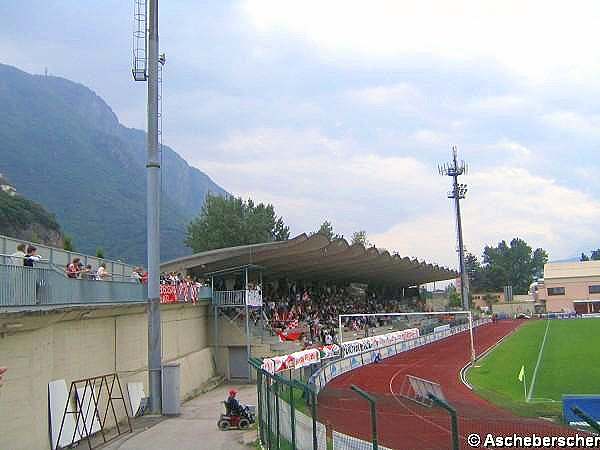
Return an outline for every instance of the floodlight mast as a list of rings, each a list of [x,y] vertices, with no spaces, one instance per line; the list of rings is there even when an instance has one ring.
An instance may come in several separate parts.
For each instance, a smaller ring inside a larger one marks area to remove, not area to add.
[[[162,364],[159,273],[160,267],[160,202],[161,160],[159,152],[158,72],[158,63],[164,64],[164,57],[159,62],[158,47],[158,0],[135,0],[134,9],[134,19],[136,23],[134,34],[133,65],[132,72],[134,80],[147,82],[147,229],[148,285],[148,371],[150,406],[150,411],[155,414],[162,414]]]
[[[454,199],[457,230],[457,235],[459,259],[460,280],[461,288],[461,301],[464,310],[469,310],[469,292],[468,279],[466,274],[464,248],[462,229],[462,223],[460,205],[460,200],[465,198],[468,189],[466,184],[459,183],[458,178],[467,172],[468,168],[464,161],[458,161],[457,156],[457,146],[452,146],[452,154],[453,158],[451,162],[438,166],[440,175],[452,177],[453,182],[452,189],[448,194],[448,198]]]

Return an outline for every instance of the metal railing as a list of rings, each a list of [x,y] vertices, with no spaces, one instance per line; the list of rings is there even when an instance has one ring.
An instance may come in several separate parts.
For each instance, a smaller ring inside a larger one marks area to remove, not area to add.
[[[110,303],[133,303],[146,301],[147,295],[147,286],[129,281],[103,281],[69,278],[58,270],[50,266],[42,267],[29,267],[0,264],[0,307],[91,304]]]
[[[220,306],[244,306],[246,297],[246,290],[218,291],[212,291],[212,298],[213,304]]]
[[[7,264],[11,263],[8,255],[14,253],[18,244],[34,245],[37,249],[37,252],[43,259],[56,266],[62,267],[66,267],[74,258],[78,257],[84,265],[91,265],[94,270],[102,263],[105,263],[107,271],[115,276],[127,277],[131,275],[134,267],[126,263],[84,254],[76,252],[72,252],[61,249],[6,236],[0,234],[0,263]]]

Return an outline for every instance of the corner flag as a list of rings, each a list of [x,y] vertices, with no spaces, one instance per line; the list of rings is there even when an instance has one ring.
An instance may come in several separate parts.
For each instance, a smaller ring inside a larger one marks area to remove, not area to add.
[[[523,365],[520,370],[519,374],[518,375],[518,379],[521,383],[522,382],[525,374],[524,365]]]

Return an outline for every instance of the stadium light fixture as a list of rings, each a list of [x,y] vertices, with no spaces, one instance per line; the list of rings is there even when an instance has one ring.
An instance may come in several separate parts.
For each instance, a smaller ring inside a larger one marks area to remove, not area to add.
[[[461,299],[464,310],[469,310],[469,304],[468,299],[469,291],[468,280],[465,267],[465,252],[462,231],[462,224],[460,206],[460,200],[465,199],[468,190],[467,185],[459,182],[459,176],[468,174],[468,166],[463,160],[459,161],[457,157],[458,150],[456,146],[452,146],[452,160],[451,162],[438,165],[438,173],[443,176],[448,176],[452,178],[452,188],[448,193],[448,198],[453,199],[455,206],[459,260],[461,291]]]

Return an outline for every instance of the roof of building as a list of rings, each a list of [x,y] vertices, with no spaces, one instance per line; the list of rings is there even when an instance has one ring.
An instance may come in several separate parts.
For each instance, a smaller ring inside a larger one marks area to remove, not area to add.
[[[287,276],[294,279],[358,282],[380,282],[392,285],[409,286],[450,279],[457,277],[457,272],[448,268],[401,256],[374,247],[366,248],[360,244],[350,245],[344,238],[331,241],[321,234],[308,235],[302,234],[288,240],[211,250],[165,262],[161,266],[161,271],[190,271],[197,275],[201,275],[225,269],[251,264],[261,266],[264,276],[279,277]]]
[[[600,261],[586,261],[582,262],[550,263],[545,264],[544,269],[544,280],[560,278],[569,278],[592,277],[600,276]]]

